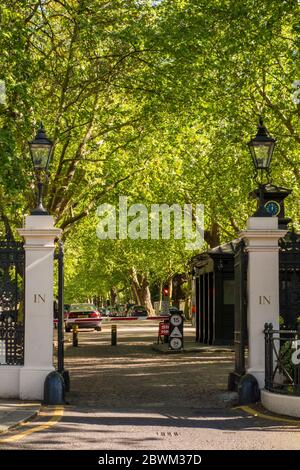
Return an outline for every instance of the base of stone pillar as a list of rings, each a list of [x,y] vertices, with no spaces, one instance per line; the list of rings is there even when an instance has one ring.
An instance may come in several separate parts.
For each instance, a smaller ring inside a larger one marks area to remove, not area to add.
[[[49,373],[53,371],[54,367],[47,368],[43,369],[39,368],[31,368],[23,367],[20,372],[20,380],[19,395],[20,399],[25,400],[43,400],[44,396],[44,385],[45,379]]]
[[[0,398],[11,398],[18,399],[19,397],[20,370],[24,367],[22,366],[14,366],[0,365]]]

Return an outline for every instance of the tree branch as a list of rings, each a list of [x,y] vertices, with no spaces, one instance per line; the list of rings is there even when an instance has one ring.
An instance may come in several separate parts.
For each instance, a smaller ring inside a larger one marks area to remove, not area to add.
[[[109,192],[113,190],[121,183],[127,180],[132,177],[136,174],[143,171],[147,165],[148,161],[146,161],[143,167],[121,178],[115,182],[106,187],[93,198],[88,205],[87,208],[78,214],[64,221],[60,226],[61,229],[64,230],[71,225],[78,221],[87,216],[94,206],[99,202],[101,198]]]

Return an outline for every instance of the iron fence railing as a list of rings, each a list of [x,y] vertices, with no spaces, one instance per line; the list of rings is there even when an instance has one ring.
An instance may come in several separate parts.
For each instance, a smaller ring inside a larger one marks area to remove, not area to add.
[[[265,337],[265,389],[271,392],[292,395],[300,395],[300,326],[297,330],[274,330],[271,323],[266,323],[264,331]]]
[[[15,242],[11,240],[0,240],[0,365],[24,365],[24,324],[25,320],[24,315],[24,264],[25,256],[23,242]]]
[[[24,365],[24,324],[16,322],[11,320],[10,318],[0,321],[0,365]]]

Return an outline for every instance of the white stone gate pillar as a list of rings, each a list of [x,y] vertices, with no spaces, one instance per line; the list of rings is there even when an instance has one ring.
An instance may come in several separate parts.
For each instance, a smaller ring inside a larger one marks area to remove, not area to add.
[[[25,217],[25,227],[19,230],[20,235],[24,237],[25,243],[25,342],[25,351],[24,366],[20,371],[19,395],[21,399],[43,399],[43,390],[45,377],[53,370],[53,271],[54,242],[62,230],[54,228],[53,216],[34,215]]]
[[[272,323],[276,330],[279,326],[279,254],[278,241],[285,235],[287,231],[278,229],[278,219],[275,217],[249,217],[247,224],[247,230],[241,232],[240,236],[245,241],[248,254],[248,262],[247,283],[248,305],[247,313],[248,317],[248,336],[249,352],[247,373],[252,374],[257,380],[260,388],[264,388],[265,358],[265,354],[264,337],[263,332],[265,323]]]

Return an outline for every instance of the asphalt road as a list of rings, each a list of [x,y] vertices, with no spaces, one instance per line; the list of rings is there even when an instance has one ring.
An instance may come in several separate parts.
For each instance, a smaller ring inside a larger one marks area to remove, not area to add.
[[[226,382],[228,373],[233,367],[233,352],[217,352],[181,354],[172,356],[159,354],[151,349],[151,343],[155,340],[157,327],[144,321],[129,325],[118,325],[118,346],[112,347],[109,340],[110,326],[105,326],[102,332],[80,332],[79,347],[74,349],[69,342],[66,347],[66,363],[71,375],[72,390],[68,397],[69,405],[65,406],[63,415],[51,418],[57,412],[51,409],[24,426],[13,431],[0,439],[0,448],[4,449],[135,450],[190,450],[233,449],[237,450],[254,449],[300,449],[300,425],[250,415],[238,408],[229,408],[226,404]],[[193,337],[193,328],[186,328],[186,335]]]

